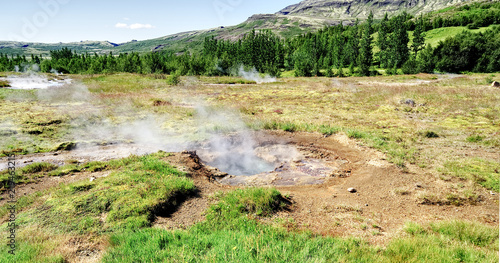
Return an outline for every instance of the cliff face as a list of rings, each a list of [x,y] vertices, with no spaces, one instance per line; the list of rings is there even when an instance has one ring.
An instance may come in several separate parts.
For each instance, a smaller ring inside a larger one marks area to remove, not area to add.
[[[335,20],[354,20],[358,18],[361,20],[366,19],[371,10],[376,18],[382,18],[385,13],[391,14],[401,12],[405,10],[409,13],[414,15],[429,12],[440,9],[463,2],[471,2],[471,0],[305,0],[297,4],[289,6],[276,13],[277,15],[297,16],[320,17]]]

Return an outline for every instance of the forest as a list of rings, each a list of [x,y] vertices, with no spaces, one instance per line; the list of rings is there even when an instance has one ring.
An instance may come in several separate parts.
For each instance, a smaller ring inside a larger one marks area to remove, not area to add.
[[[500,14],[496,11],[472,4],[460,8],[464,10],[474,8],[484,12],[472,12],[445,18],[441,17],[420,16],[415,18],[405,12],[389,19],[387,15],[380,21],[374,22],[372,14],[364,23],[356,23],[351,26],[338,25],[324,28],[314,33],[309,33],[287,39],[281,38],[269,30],[251,31],[237,41],[226,40],[213,37],[204,38],[202,52],[162,52],[107,54],[78,54],[67,48],[51,51],[49,58],[19,56],[0,54],[0,71],[12,71],[29,68],[36,63],[42,72],[56,72],[76,74],[96,74],[122,72],[149,74],[153,73],[183,75],[205,75],[210,76],[237,75],[240,67],[255,68],[258,72],[278,76],[285,71],[294,71],[296,76],[367,76],[381,74],[377,69],[384,69],[386,74],[390,75],[399,73],[408,74],[440,72],[458,73],[469,72],[496,72],[500,70],[500,26],[494,26],[481,33],[473,33],[466,31],[440,42],[437,46],[425,45],[426,31],[437,28],[453,26],[466,26],[471,29],[499,24]],[[412,31],[412,40],[408,31]]]

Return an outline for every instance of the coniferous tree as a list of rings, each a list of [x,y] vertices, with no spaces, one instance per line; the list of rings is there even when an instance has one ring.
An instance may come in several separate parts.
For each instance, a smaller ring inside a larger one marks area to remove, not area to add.
[[[381,68],[385,68],[388,67],[388,51],[389,47],[388,40],[388,36],[390,32],[389,27],[389,22],[387,13],[386,12],[383,19],[381,22],[379,27],[377,43],[380,50],[378,53],[379,60],[379,64]]]
[[[424,23],[422,15],[417,19],[415,23],[415,28],[413,33],[413,37],[412,50],[413,52],[415,57],[416,57],[419,51],[423,49],[425,44],[425,40]]]
[[[399,67],[407,61],[409,57],[409,50],[408,46],[409,40],[407,29],[406,20],[407,15],[408,14],[404,13],[391,19],[391,26],[392,32],[389,37],[389,51],[388,58],[389,64],[385,66]]]
[[[372,48],[372,37],[373,29],[372,25],[373,21],[373,14],[374,13],[370,12],[367,21],[363,26],[363,35],[360,44],[360,50],[358,59],[358,63],[361,75],[366,76],[370,76],[370,67],[372,63],[373,59]]]

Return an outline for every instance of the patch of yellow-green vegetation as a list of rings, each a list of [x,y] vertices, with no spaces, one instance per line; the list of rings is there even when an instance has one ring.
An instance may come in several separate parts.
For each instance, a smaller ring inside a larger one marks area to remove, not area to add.
[[[241,77],[232,77],[228,76],[212,77],[201,76],[197,79],[203,83],[206,84],[256,84],[256,82],[252,80],[247,80]]]
[[[30,222],[54,228],[61,231],[83,233],[97,233],[126,228],[133,229],[150,226],[155,215],[166,213],[175,206],[177,199],[186,198],[194,193],[195,188],[191,180],[187,179],[185,175],[161,160],[165,153],[157,153],[157,154],[140,157],[132,157],[111,163],[116,169],[107,177],[92,181],[84,181],[62,186],[48,198],[46,202],[28,212]]]
[[[156,215],[166,215],[183,200],[193,195],[196,190],[193,182],[183,173],[161,160],[169,154],[160,152],[155,154],[140,157],[132,156],[128,158],[106,162],[96,162],[85,164],[88,170],[108,169],[112,171],[109,176],[91,182],[86,180],[69,184],[62,184],[58,187],[19,198],[16,207],[19,213],[16,222],[18,226],[16,239],[17,251],[15,256],[9,254],[8,246],[1,246],[0,251],[0,262],[64,262],[75,256],[76,248],[68,245],[70,241],[85,236],[91,244],[105,237],[104,233],[126,229],[136,230],[140,228],[151,226],[151,222]],[[6,244],[9,230],[6,222],[0,228],[3,237],[2,242]],[[33,172],[44,170],[45,165],[37,165],[27,169]],[[0,214],[4,216],[9,208],[5,205],[0,208]]]
[[[473,186],[464,186],[461,185],[457,186],[453,186],[445,191],[439,192],[430,192],[426,191],[422,192],[418,195],[417,200],[420,204],[429,205],[449,205],[460,206],[469,204],[474,205],[480,203],[483,198],[482,196],[477,194],[477,187]]]
[[[455,161],[449,161],[444,164],[442,170],[443,174],[455,176],[463,179],[472,180],[488,189],[496,192],[500,192],[500,163],[496,161],[485,160],[480,158],[471,158]]]
[[[30,182],[34,179],[39,178],[37,177],[42,177],[49,172],[55,170],[58,166],[48,163],[43,162],[37,163],[30,164],[17,170],[14,179],[14,183],[17,184]],[[9,188],[9,184],[11,179],[8,169],[0,172],[0,192],[4,192]]]
[[[0,150],[7,152],[14,152],[15,150],[20,154],[51,151],[57,143],[60,143],[69,128],[69,116],[68,116],[50,105],[43,102],[36,102],[26,98],[19,98],[15,99],[13,94],[8,94],[5,98],[1,100],[0,109],[3,113],[0,119],[4,124],[0,127]]]
[[[61,245],[64,241],[70,241],[54,233],[47,229],[41,228],[36,228],[36,226],[31,226],[18,231],[16,238],[16,249],[13,255],[9,253],[9,247],[5,245],[0,248],[0,261],[5,262],[42,262],[46,263],[65,262],[65,256],[56,248]],[[3,228],[1,232],[7,232]]]
[[[141,92],[145,92],[151,89],[163,87],[167,86],[166,80],[159,78],[153,77],[145,75],[121,73],[119,74],[101,75],[89,77],[82,79],[83,83],[87,85],[90,91],[96,93],[114,93],[118,96],[122,93]]]
[[[369,145],[388,153],[393,162],[401,166],[408,162],[419,164],[419,159],[429,159],[421,155],[417,148],[433,146],[436,138],[448,141],[464,140],[464,136],[471,133],[482,134],[489,139],[484,145],[494,146],[498,139],[500,108],[496,102],[500,97],[493,89],[483,87],[477,84],[478,80],[484,79],[485,74],[473,74],[464,76],[446,75],[418,74],[419,75],[384,76],[365,78],[332,79],[320,78],[285,78],[281,80],[286,83],[275,83],[264,85],[250,85],[244,88],[224,88],[202,87],[203,93],[208,95],[210,101],[231,106],[238,105],[241,111],[251,120],[267,129],[281,129],[287,131],[321,131],[320,127],[334,127],[335,132],[342,131],[352,138],[363,140]],[[415,100],[415,105],[403,104],[406,99]]]
[[[22,211],[26,208],[31,206],[33,204],[38,200],[39,200],[39,197],[43,196],[47,191],[45,192],[36,192],[29,195],[22,196],[17,199],[15,204],[16,206],[16,212],[18,213]],[[5,203],[4,205],[0,206],[0,217],[3,217],[9,213],[9,210],[11,203]]]
[[[0,80],[0,88],[9,87],[10,87],[10,83],[6,80]]]
[[[0,247],[0,262],[37,262],[46,263],[73,262],[78,259],[82,249],[88,248],[89,250],[93,250],[99,247],[99,244],[105,243],[105,238],[98,236],[88,235],[77,235],[57,232],[52,229],[42,227],[38,225],[31,224],[17,231],[15,255],[9,254],[9,247],[6,245]],[[0,232],[6,232],[3,227]]]

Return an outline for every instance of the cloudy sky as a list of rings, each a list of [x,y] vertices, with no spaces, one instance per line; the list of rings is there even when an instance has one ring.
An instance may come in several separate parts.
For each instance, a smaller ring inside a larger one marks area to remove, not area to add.
[[[74,42],[86,40],[105,40],[117,43],[127,42],[133,39],[141,40],[154,38],[185,31],[235,25],[244,21],[251,15],[261,13],[274,13],[289,5],[300,2],[300,0],[181,0],[174,1],[168,0],[119,0],[26,0],[20,1],[0,0],[2,12],[0,19],[0,41],[22,41],[52,43],[63,42]]]

